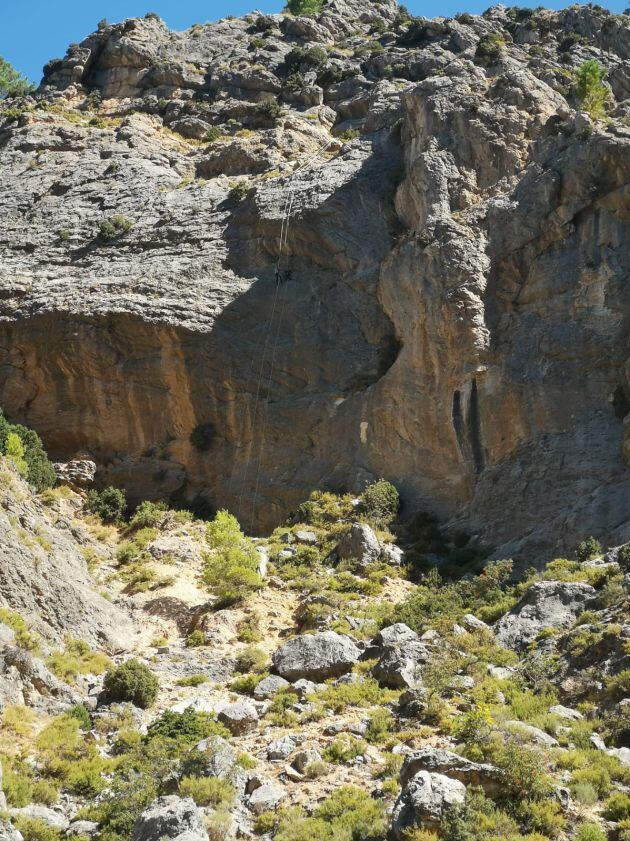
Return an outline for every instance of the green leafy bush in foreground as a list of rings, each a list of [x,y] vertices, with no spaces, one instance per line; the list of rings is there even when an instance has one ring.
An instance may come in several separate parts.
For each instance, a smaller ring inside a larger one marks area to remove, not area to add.
[[[262,588],[263,580],[258,572],[259,556],[254,544],[244,535],[235,517],[226,511],[219,511],[212,522],[207,526],[206,538],[213,551],[206,558],[203,575],[204,582],[211,588],[217,597],[219,604],[228,605],[240,601],[248,595]]]

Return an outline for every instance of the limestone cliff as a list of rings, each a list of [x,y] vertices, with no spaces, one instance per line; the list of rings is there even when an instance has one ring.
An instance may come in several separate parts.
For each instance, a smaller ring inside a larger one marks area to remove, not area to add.
[[[427,509],[484,540],[498,555],[559,551],[591,532],[619,542],[630,537],[628,274],[630,139],[630,27],[628,18],[585,6],[556,12],[494,8],[482,16],[410,21],[393,3],[328,0],[319,16],[251,15],[172,33],[154,16],[104,27],[48,66],[36,97],[0,112],[0,400],[9,416],[37,428],[54,458],[89,452],[99,464],[100,481],[125,485],[135,498],[164,497],[232,508],[250,529],[273,525],[314,487],[353,488],[380,474],[400,487],[407,513]],[[580,111],[573,73],[588,58],[608,69],[609,119],[595,123]],[[274,276],[286,206],[291,214],[281,266],[292,274],[278,287]]]

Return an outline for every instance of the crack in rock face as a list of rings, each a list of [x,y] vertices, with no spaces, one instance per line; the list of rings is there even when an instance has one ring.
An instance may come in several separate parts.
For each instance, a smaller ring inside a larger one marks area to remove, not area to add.
[[[132,501],[159,497],[204,510],[228,506],[252,532],[272,528],[316,487],[357,491],[381,475],[399,487],[407,514],[426,509],[482,540],[497,556],[536,559],[592,533],[628,540],[630,365],[628,355],[628,184],[630,180],[630,132],[626,127],[630,41],[620,19],[584,7],[544,13],[544,40],[535,25],[498,6],[482,17],[403,22],[394,4],[332,0],[314,18],[249,15],[175,33],[153,16],[104,27],[48,65],[36,96],[0,107],[0,402],[9,417],[37,429],[55,460],[89,457],[98,465],[97,481],[126,487]],[[565,80],[583,61],[579,47],[560,60],[567,34],[577,32],[607,71],[608,123],[592,122]]]

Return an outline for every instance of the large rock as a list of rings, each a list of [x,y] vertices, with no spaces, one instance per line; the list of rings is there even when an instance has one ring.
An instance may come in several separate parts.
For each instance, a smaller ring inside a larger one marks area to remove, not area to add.
[[[259,719],[257,711],[254,705],[247,701],[238,701],[224,707],[217,716],[218,720],[228,728],[233,735],[242,735],[252,732],[257,729]]]
[[[516,650],[523,650],[544,628],[568,628],[575,620],[593,601],[596,595],[595,590],[587,584],[574,582],[544,581],[536,583],[529,588],[519,603],[496,623],[494,627],[498,643]]]
[[[401,769],[400,780],[404,788],[419,771],[426,771],[432,773],[438,773],[460,781],[467,786],[471,785],[482,789],[487,796],[493,797],[502,791],[502,774],[500,770],[491,764],[474,762],[450,751],[431,747],[427,747],[406,755]]]
[[[504,723],[504,728],[517,737],[519,737],[524,741],[530,741],[547,748],[557,747],[558,743],[557,739],[536,727],[517,720],[509,720]]]
[[[191,765],[190,772],[194,775],[210,777],[228,778],[237,764],[237,755],[226,740],[219,736],[212,736],[203,740],[196,745],[189,760]]]
[[[403,788],[394,806],[392,817],[392,831],[397,839],[404,839],[406,830],[415,826],[437,827],[448,808],[464,803],[466,788],[461,782],[438,773],[431,773],[427,771],[420,771],[409,779]]]
[[[23,835],[8,821],[0,818],[0,841],[23,841]]]
[[[265,782],[254,790],[249,797],[247,804],[251,811],[258,815],[276,808],[283,799],[287,796],[287,792],[283,787],[271,782]]]
[[[183,798],[173,795],[157,798],[136,820],[133,831],[133,841],[162,841],[166,839],[178,839],[184,841],[182,836],[186,835],[186,841],[208,841],[208,836],[204,824],[202,814],[191,798]]]
[[[379,558],[381,551],[381,546],[373,530],[369,525],[362,523],[354,523],[342,537],[337,547],[337,552],[341,560],[355,560],[362,566],[375,562]]]
[[[82,488],[90,487],[94,481],[97,467],[95,462],[90,459],[74,459],[65,463],[54,463],[54,467],[58,483],[65,484],[73,487]]]
[[[59,808],[55,809],[41,804],[30,804],[23,807],[10,809],[10,813],[12,817],[24,818],[30,820],[36,820],[55,830],[63,832],[67,829],[70,823],[69,819]]]
[[[404,623],[396,623],[381,630],[376,636],[368,649],[367,656],[372,657],[377,657],[378,661],[372,669],[373,676],[383,685],[395,688],[408,688],[420,686],[422,681],[422,666],[428,662],[430,653],[426,645],[420,641],[417,634]]]
[[[253,694],[256,700],[265,700],[270,698],[290,685],[288,681],[277,675],[269,675],[264,678],[255,686]]]
[[[272,660],[274,669],[284,678],[291,681],[303,678],[319,682],[328,678],[341,676],[351,670],[352,666],[359,660],[361,652],[349,637],[332,631],[327,631],[319,633],[294,637],[274,652]]]
[[[87,641],[94,646],[113,648],[130,647],[134,638],[134,629],[127,614],[99,594],[88,572],[85,557],[86,546],[92,548],[87,531],[64,516],[48,516],[44,507],[35,497],[31,488],[4,464],[0,466],[1,491],[0,520],[0,604],[17,612],[38,632],[60,644],[67,635]]]

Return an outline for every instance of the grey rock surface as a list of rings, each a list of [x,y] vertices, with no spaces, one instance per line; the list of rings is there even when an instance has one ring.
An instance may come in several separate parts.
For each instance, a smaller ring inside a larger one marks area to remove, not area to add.
[[[433,827],[438,826],[446,810],[464,802],[466,787],[459,781],[438,773],[431,773],[427,771],[420,771],[410,778],[402,790],[395,804],[392,816],[392,830],[396,839],[403,839],[406,830],[414,826]]]
[[[247,804],[251,811],[257,815],[267,811],[275,809],[286,796],[286,792],[283,787],[274,783],[268,782],[262,784],[253,791],[249,797]]]
[[[505,729],[518,737],[521,737],[523,741],[529,741],[547,747],[557,747],[558,743],[557,739],[536,727],[517,720],[509,720],[504,723]]]
[[[361,651],[349,637],[332,631],[325,632],[295,637],[282,645],[274,653],[272,659],[274,669],[284,678],[291,681],[303,678],[309,680],[318,681],[340,676],[350,671],[353,665],[360,659]]]
[[[429,649],[419,640],[407,639],[403,637],[399,643],[387,644],[381,647],[379,659],[372,669],[372,673],[381,685],[393,688],[410,688],[422,685],[422,668],[430,659]]]
[[[91,544],[83,527],[75,527],[65,518],[49,515],[45,507],[33,494],[32,489],[18,476],[3,466],[0,513],[0,606],[7,606],[21,615],[33,629],[44,636],[61,642],[66,634],[111,649],[130,645],[134,636],[130,619],[127,614],[99,594],[91,581],[82,548]]]
[[[482,789],[489,798],[495,796],[502,791],[501,779],[502,775],[501,771],[493,765],[486,763],[476,763],[448,750],[430,747],[426,747],[418,751],[411,752],[405,756],[400,776],[401,785],[405,786],[419,771],[442,774],[468,785],[472,785]]]
[[[23,835],[15,828],[12,825],[9,821],[0,818],[0,841],[23,841]]]
[[[226,726],[232,734],[241,735],[256,730],[258,723],[258,714],[255,706],[251,703],[247,701],[237,701],[222,708],[218,715],[218,720]]]
[[[340,558],[344,560],[356,560],[362,566],[375,562],[379,557],[381,553],[381,546],[372,528],[368,525],[364,523],[353,523],[346,534],[343,535],[337,547],[337,552]]]
[[[208,836],[204,826],[202,814],[191,798],[183,798],[173,795],[169,795],[156,799],[136,820],[133,831],[133,841],[161,841],[161,839],[177,839],[185,834],[187,841],[207,841]]]
[[[494,624],[494,628],[498,642],[504,646],[522,651],[544,628],[567,628],[588,605],[593,602],[596,592],[591,586],[583,583],[575,582],[541,581],[534,584],[529,588],[519,603]]]
[[[195,747],[192,761],[195,773],[201,776],[222,778],[227,779],[237,764],[237,756],[235,752],[226,740],[219,736],[213,736],[199,742]]]
[[[256,700],[265,700],[271,698],[280,691],[289,687],[289,682],[278,675],[268,675],[259,682],[254,688],[253,695]]]

